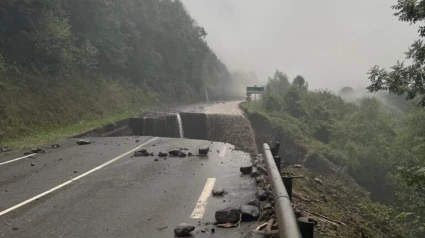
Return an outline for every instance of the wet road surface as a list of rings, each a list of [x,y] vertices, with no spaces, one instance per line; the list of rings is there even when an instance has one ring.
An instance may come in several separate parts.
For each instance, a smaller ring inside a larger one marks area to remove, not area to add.
[[[243,237],[247,231],[253,229],[252,224],[243,224],[241,228],[227,229],[216,228],[216,232],[212,233],[208,230],[213,227],[209,222],[215,222],[214,215],[216,210],[228,207],[239,207],[254,198],[255,185],[251,177],[240,176],[239,167],[250,163],[250,154],[233,150],[234,146],[225,143],[196,140],[148,137],[104,137],[91,139],[96,143],[82,146],[76,144],[77,139],[67,139],[59,142],[60,147],[56,149],[49,149],[44,153],[23,157],[23,151],[18,151],[0,158],[0,237],[134,237],[159,238],[174,237],[173,228],[184,221],[198,226],[191,237]],[[157,156],[160,151],[168,151],[173,149],[186,148],[194,154],[198,154],[198,147],[209,144],[211,152],[205,157],[192,156],[184,158],[170,157],[166,159]],[[133,157],[133,152],[142,149],[153,152],[155,156],[144,157]],[[212,188],[224,188],[229,193],[221,197],[211,197]],[[192,107],[192,110],[204,110],[204,106]]]

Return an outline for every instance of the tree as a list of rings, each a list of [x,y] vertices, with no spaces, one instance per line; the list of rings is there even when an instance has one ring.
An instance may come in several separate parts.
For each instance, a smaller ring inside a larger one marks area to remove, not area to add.
[[[397,62],[397,64],[391,67],[391,70],[387,70],[378,66],[374,66],[368,73],[372,84],[367,89],[372,92],[376,92],[381,90],[385,90],[400,95],[406,94],[408,100],[416,98],[418,96],[422,96],[420,104],[425,107],[425,45],[423,40],[418,40],[413,43],[406,53],[406,59],[412,62],[408,65],[404,62]],[[399,16],[399,20],[411,23],[412,24],[425,21],[425,0],[398,0],[398,3],[391,8],[396,10],[395,16]],[[420,37],[425,37],[425,26],[419,26],[419,30],[418,30]]]
[[[299,88],[306,88],[306,89],[308,88],[308,84],[304,78],[303,76],[299,75],[295,77],[293,81],[292,85]]]
[[[342,88],[341,88],[339,92],[339,94],[354,94],[354,89],[351,87],[347,86]]]
[[[381,90],[385,90],[400,95],[405,95],[408,100],[420,97],[420,104],[425,108],[425,45],[423,40],[418,40],[411,45],[406,54],[406,59],[412,62],[408,65],[404,62],[398,62],[389,71],[378,66],[374,66],[368,73],[372,84],[367,89],[372,92],[376,92]],[[397,4],[392,7],[397,11],[394,16],[398,16],[400,21],[404,21],[413,24],[420,22],[425,23],[425,0],[398,0]],[[425,167],[421,167],[425,164],[421,163],[420,167],[404,168],[400,168],[402,177],[404,177],[410,186],[425,187],[424,176]],[[425,37],[425,26],[419,26],[419,35],[421,38]],[[425,132],[425,130],[420,131],[422,139]],[[421,158],[424,154],[419,151]],[[413,136],[412,140],[416,139]]]
[[[271,93],[277,96],[282,96],[291,86],[290,82],[289,81],[288,76],[281,71],[280,70],[276,70],[273,76],[268,78],[268,81],[269,79],[266,89],[267,93]]]

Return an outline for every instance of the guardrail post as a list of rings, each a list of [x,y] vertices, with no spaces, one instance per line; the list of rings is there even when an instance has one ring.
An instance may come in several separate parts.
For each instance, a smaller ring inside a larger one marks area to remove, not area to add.
[[[270,147],[270,150],[273,156],[277,156],[279,151],[280,145],[280,143],[279,142],[275,142],[275,145],[272,147]]]
[[[298,225],[301,232],[302,237],[305,238],[313,238],[314,232],[314,228],[315,222],[312,220],[306,217],[300,217],[302,218],[298,218]]]
[[[275,156],[273,157],[276,165],[280,173],[281,163],[281,157],[279,156]]]
[[[286,189],[289,197],[292,202],[292,182],[293,178],[291,177],[283,176],[282,179]]]

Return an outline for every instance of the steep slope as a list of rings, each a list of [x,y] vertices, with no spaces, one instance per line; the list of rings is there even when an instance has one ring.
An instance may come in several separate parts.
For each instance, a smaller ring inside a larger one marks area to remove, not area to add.
[[[205,40],[207,32],[192,19],[180,0],[125,0],[121,1],[101,0],[86,1],[78,0],[14,1],[8,0],[0,2],[0,129],[0,141],[15,139],[49,128],[72,124],[85,120],[90,120],[128,111],[158,102],[195,101],[204,99],[205,89],[209,92],[210,99],[224,98],[229,94],[226,84],[232,79],[226,67],[209,48]]]

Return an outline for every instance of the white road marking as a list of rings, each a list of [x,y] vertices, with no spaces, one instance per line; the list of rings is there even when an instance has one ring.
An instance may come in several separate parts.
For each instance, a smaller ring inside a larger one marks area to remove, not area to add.
[[[35,200],[40,198],[72,183],[86,176],[107,166],[112,163],[121,159],[138,150],[144,146],[152,142],[157,139],[159,138],[157,137],[154,138],[144,143],[125,153],[116,157],[113,159],[79,176],[74,178],[59,185],[40,194],[27,200],[20,203],[3,211],[0,212],[0,216],[4,215],[31,202],[35,201]]]
[[[207,199],[210,197],[216,181],[216,178],[208,178],[204,188],[202,192],[194,209],[190,218],[193,219],[202,219],[203,216],[206,208],[207,203]]]
[[[227,147],[226,145],[224,146],[223,147],[219,154],[219,157],[224,157],[226,153],[228,148]]]
[[[14,162],[30,157],[35,155],[38,153],[34,153],[32,154],[31,154],[21,157],[14,159],[4,162],[0,163],[0,166]]]

